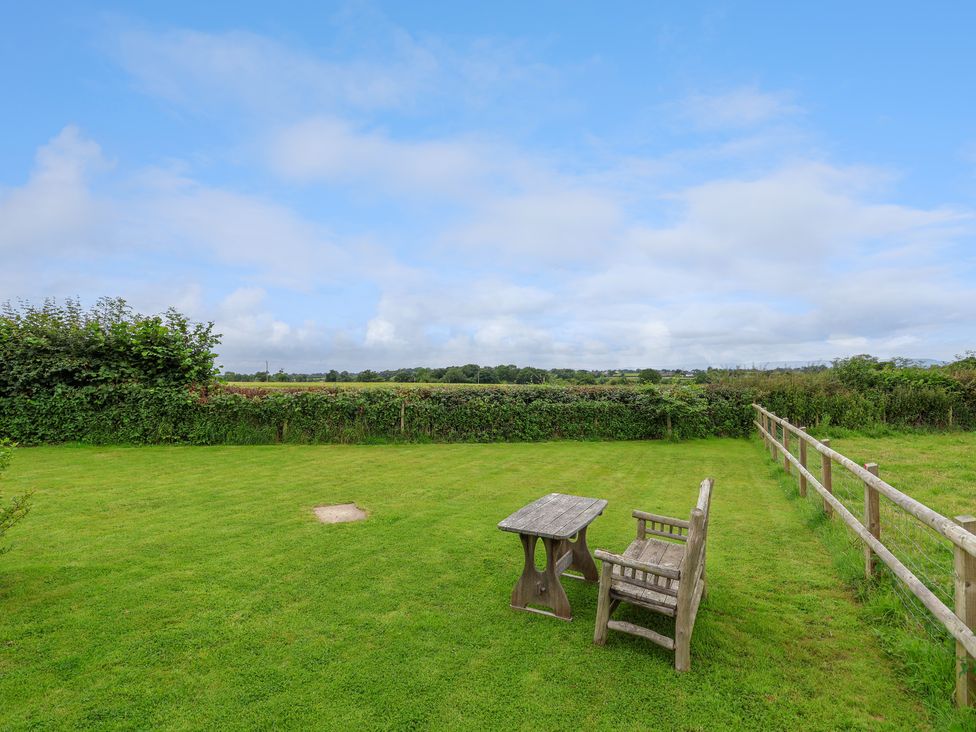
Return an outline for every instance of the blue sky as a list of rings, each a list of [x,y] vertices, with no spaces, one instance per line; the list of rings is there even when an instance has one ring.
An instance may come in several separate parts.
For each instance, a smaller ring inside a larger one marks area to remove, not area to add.
[[[290,3],[285,6],[172,3],[161,4],[24,3],[8,8],[0,32],[0,254],[0,299],[121,295],[145,313],[175,306],[224,333],[220,362],[231,369],[327,370],[479,362],[585,367],[696,366],[822,359],[858,353],[944,359],[975,347],[976,281],[976,5],[969,3],[686,3],[669,7],[647,3]]]

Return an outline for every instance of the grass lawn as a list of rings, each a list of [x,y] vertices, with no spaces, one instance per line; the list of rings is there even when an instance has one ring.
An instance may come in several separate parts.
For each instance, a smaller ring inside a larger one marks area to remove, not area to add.
[[[939,724],[901,682],[818,538],[789,500],[755,440],[711,440],[686,442],[118,448],[39,448],[19,450],[3,483],[3,495],[35,487],[35,511],[10,535],[16,546],[0,563],[0,729],[140,728],[553,729],[925,729]],[[592,646],[596,587],[566,581],[576,620],[570,623],[513,611],[507,601],[522,564],[519,541],[494,525],[511,511],[553,489],[609,499],[608,510],[590,527],[590,546],[622,550],[634,535],[633,507],[685,517],[705,475],[716,477],[708,561],[709,595],[697,617],[690,674],[675,674],[671,654],[642,640],[612,633],[605,648]],[[321,525],[312,516],[313,505],[354,501],[372,514],[361,524]]]
[[[862,545],[840,520],[825,520],[820,497],[811,490],[807,499],[798,498],[796,475],[788,476],[768,461],[786,496],[833,557],[837,574],[861,602],[867,619],[888,655],[899,665],[906,684],[927,701],[927,705],[936,715],[939,727],[976,730],[976,709],[967,714],[953,709],[948,702],[953,693],[955,670],[954,643],[948,633],[904,586],[883,568],[877,581],[865,580]],[[845,431],[844,436],[832,438],[832,447],[859,463],[878,462],[881,477],[897,488],[948,517],[976,513],[976,433],[925,434],[920,432],[879,437],[853,436]],[[954,563],[951,543],[882,496],[880,500],[881,537],[886,546],[950,608],[954,606]],[[837,465],[833,474],[834,493],[856,517],[863,516],[864,487],[861,481]],[[812,452],[810,463],[814,475],[820,475],[820,456]]]
[[[831,446],[859,463],[878,462],[880,476],[895,487],[950,518],[964,514],[976,515],[976,432],[942,434],[909,434],[878,438],[862,437],[833,438]]]

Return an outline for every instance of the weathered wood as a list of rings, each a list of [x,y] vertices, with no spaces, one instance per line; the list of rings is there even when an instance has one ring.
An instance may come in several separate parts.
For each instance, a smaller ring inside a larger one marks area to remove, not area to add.
[[[574,533],[577,519],[585,510],[595,503],[596,499],[573,496],[568,496],[549,503],[546,510],[524,528],[540,535],[549,535],[553,538],[567,538]]]
[[[684,542],[688,539],[681,534],[671,531],[666,532],[655,529],[645,529],[645,535],[649,534],[662,537],[680,542]]]
[[[832,480],[832,459],[828,454],[821,453],[821,474],[822,484],[826,492],[833,495]],[[832,505],[825,497],[824,504],[824,512],[830,518],[833,514]],[[826,438],[820,442],[828,447],[830,443],[830,438]]]
[[[607,500],[552,493],[520,509],[498,523],[498,529],[515,533],[530,533],[537,536],[559,539],[568,539],[576,535],[602,513],[607,504]]]
[[[639,626],[623,621],[610,620],[607,625],[611,629],[647,639],[669,650],[674,650],[675,646],[674,640],[650,629]]]
[[[807,468],[807,441],[802,438],[799,441],[799,457],[800,463],[803,468]],[[798,481],[798,489],[800,497],[805,497],[807,494],[807,485],[806,478],[801,470]],[[799,429],[804,432],[806,431],[804,427],[800,427]]]
[[[499,529],[516,533],[528,522],[533,514],[543,511],[546,504],[556,499],[560,494],[554,493],[550,493],[523,507],[509,516],[498,524]]]
[[[518,534],[523,545],[524,561],[523,571],[512,593],[511,606],[516,609],[536,612],[566,620],[572,619],[570,603],[560,582],[560,576],[576,577],[565,573],[569,570],[580,571],[584,580],[596,583],[600,577],[586,543],[586,531],[589,524],[601,513],[607,504],[605,500],[551,493],[518,510],[498,524],[500,529]],[[546,552],[546,568],[540,572],[535,565],[535,550],[539,537],[543,542]],[[551,612],[530,607],[530,604],[551,608]]]
[[[602,569],[600,580],[598,598],[598,604],[595,624],[594,639],[594,643],[598,645],[604,645],[607,637],[608,625],[609,618],[613,608],[611,599],[609,595],[613,565],[609,563],[604,563]]]
[[[963,549],[957,546],[954,551],[955,613],[959,620],[972,630],[976,630],[976,559]],[[956,640],[956,684],[955,695],[957,706],[964,707],[976,705],[976,660],[963,644]],[[976,532],[976,517],[965,515],[955,517],[956,523],[963,529],[971,533]]]
[[[686,529],[690,527],[690,523],[686,520],[668,516],[648,512],[637,510],[633,510],[632,516],[638,519],[671,525]]]
[[[783,437],[782,442],[784,450],[784,469],[787,475],[791,473],[789,460],[787,460],[785,456],[791,454],[790,447],[790,434],[784,427],[783,432]]]
[[[880,493],[904,510],[935,530],[958,546],[962,547],[972,555],[976,555],[976,535],[965,531],[949,519],[895,488],[878,477],[872,475],[860,465],[829,447],[829,440],[819,441],[807,435],[808,443],[822,455],[826,455],[863,481],[869,484]],[[782,426],[795,434],[799,434],[798,428],[777,417],[760,405],[752,405],[760,412],[770,416],[773,422]]]
[[[572,560],[568,566],[568,569],[580,572],[585,580],[589,582],[595,583],[599,580],[599,575],[594,561],[587,544],[586,539],[587,527],[583,527],[579,532],[576,540],[565,540],[564,544],[567,545],[571,553]]]
[[[686,542],[678,543],[638,535],[622,556],[598,549],[595,554],[603,563],[594,642],[601,645],[605,642],[608,630],[617,630],[645,638],[674,651],[676,671],[687,671],[690,667],[690,641],[699,605],[705,590],[705,562],[708,519],[713,481],[708,478],[701,484],[697,501],[686,527],[677,525],[679,520],[644,512],[633,512],[639,522],[655,520],[657,524],[687,531]],[[620,600],[675,618],[675,635],[673,639],[634,624],[608,620]],[[673,540],[677,534],[662,531],[655,532]]]
[[[567,551],[556,561],[555,570],[558,575],[562,575],[573,563],[573,555],[572,551]],[[560,552],[564,547],[559,547]]]
[[[864,525],[868,532],[877,539],[881,539],[880,514],[879,493],[867,483],[864,483]],[[869,546],[864,545],[865,572],[866,578],[871,579],[876,573],[876,556]],[[866,463],[864,468],[873,475],[878,476],[878,465],[874,463]]]
[[[680,579],[680,571],[672,569],[651,563],[630,559],[622,555],[614,554],[599,549],[594,552],[596,558],[623,567],[636,571],[650,573],[673,579]]]
[[[704,533],[705,513],[696,507],[692,513],[693,526],[689,533],[689,540],[681,571],[686,580],[684,584],[686,590],[680,593],[677,598],[675,636],[675,668],[679,671],[686,671],[690,669],[690,648],[692,615],[695,610],[692,606],[698,565],[704,545]]]
[[[554,540],[546,539],[547,558],[546,569],[541,572],[535,566],[534,555],[538,537],[522,534],[520,538],[524,550],[525,562],[522,574],[512,593],[511,606],[516,609],[535,610],[527,607],[530,603],[552,608],[552,616],[567,620],[572,618],[568,599],[558,580],[558,576],[555,572],[554,548],[550,545]]]

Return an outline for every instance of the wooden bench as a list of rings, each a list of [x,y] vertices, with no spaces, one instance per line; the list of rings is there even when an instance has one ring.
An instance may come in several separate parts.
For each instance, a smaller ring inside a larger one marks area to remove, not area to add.
[[[690,669],[690,641],[700,601],[705,593],[705,554],[709,512],[713,480],[708,478],[701,483],[698,501],[688,521],[635,510],[632,515],[637,519],[637,537],[622,555],[599,550],[594,554],[602,562],[594,643],[604,645],[609,630],[616,630],[647,639],[675,653],[675,670],[684,671]],[[622,601],[676,618],[674,639],[649,629],[626,622],[610,620],[610,616]]]

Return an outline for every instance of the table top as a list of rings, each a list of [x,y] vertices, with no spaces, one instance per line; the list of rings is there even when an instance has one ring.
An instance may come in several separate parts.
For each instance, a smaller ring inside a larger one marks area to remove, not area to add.
[[[607,504],[606,500],[556,493],[551,493],[520,509],[499,523],[497,527],[504,531],[557,539],[568,539],[590,524],[594,519],[602,513]]]

